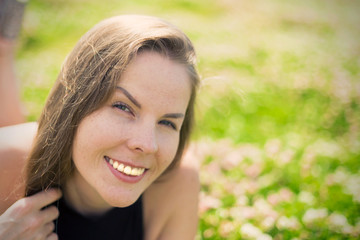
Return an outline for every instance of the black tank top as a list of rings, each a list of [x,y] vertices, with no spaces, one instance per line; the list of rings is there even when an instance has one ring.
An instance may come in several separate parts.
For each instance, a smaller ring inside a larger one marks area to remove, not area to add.
[[[140,197],[135,203],[128,207],[122,208],[114,208],[99,216],[86,216],[82,215],[69,206],[67,204],[63,198],[59,199],[58,207],[60,214],[58,219],[54,222],[56,226],[54,232],[57,232],[59,240],[85,239],[90,240],[110,240],[114,239],[125,240],[143,240],[143,226],[142,203],[142,198]]]

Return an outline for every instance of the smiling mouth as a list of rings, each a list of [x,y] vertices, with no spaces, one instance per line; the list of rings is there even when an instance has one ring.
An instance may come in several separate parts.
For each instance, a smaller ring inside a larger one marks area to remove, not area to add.
[[[129,176],[139,176],[143,174],[146,170],[145,168],[137,167],[132,167],[128,165],[121,163],[106,156],[105,155],[105,160],[116,170],[120,172]]]

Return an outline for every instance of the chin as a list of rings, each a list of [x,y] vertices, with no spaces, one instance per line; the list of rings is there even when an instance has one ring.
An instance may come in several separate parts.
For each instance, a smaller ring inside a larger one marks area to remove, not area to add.
[[[113,194],[106,196],[103,197],[104,199],[110,206],[115,207],[124,208],[122,207],[127,207],[135,203],[139,198],[141,194],[131,193],[124,193],[120,194]]]

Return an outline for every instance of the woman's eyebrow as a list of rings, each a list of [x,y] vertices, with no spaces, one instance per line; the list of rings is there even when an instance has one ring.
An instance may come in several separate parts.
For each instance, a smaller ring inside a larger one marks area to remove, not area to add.
[[[141,109],[141,104],[125,89],[119,86],[116,86],[116,89],[121,91],[132,103],[140,109]],[[180,118],[184,118],[185,116],[185,114],[181,113],[168,113],[163,116],[165,118],[176,118],[176,119]]]
[[[167,118],[184,118],[185,115],[182,113],[169,113],[167,114],[166,114],[162,117]]]
[[[116,89],[120,90],[132,103],[140,109],[141,109],[141,105],[127,90],[119,86],[116,86]]]

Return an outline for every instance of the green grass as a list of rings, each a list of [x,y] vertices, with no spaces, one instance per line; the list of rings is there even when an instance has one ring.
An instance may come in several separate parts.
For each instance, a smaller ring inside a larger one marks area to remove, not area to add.
[[[27,9],[17,57],[17,67],[22,89],[22,99],[29,113],[27,118],[34,121],[38,118],[47,95],[57,76],[63,60],[82,34],[103,18],[125,13],[157,15],[174,23],[186,32],[194,42],[199,58],[199,71],[202,76],[202,85],[197,105],[197,126],[193,139],[193,153],[201,163],[201,180],[202,184],[199,213],[200,219],[197,239],[358,239],[360,235],[360,124],[360,27],[360,2],[348,0],[341,1],[299,0],[242,1],[228,0],[125,1],[107,0],[99,1],[31,0]],[[345,217],[346,221],[335,221],[337,214]],[[326,214],[321,216],[319,209],[326,209]],[[314,216],[311,221],[305,218],[306,214]]]

